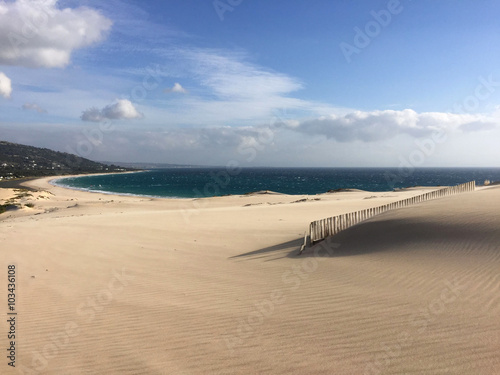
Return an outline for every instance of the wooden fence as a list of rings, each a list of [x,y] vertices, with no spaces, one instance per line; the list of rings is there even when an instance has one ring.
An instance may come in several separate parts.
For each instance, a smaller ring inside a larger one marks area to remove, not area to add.
[[[305,235],[304,241],[299,254],[303,251],[307,243],[308,237],[311,245],[328,237],[336,234],[348,228],[372,217],[391,210],[405,207],[426,201],[442,197],[475,190],[475,180],[467,183],[455,186],[444,188],[380,206],[363,210],[335,216],[324,219],[311,222],[309,226],[309,233]]]

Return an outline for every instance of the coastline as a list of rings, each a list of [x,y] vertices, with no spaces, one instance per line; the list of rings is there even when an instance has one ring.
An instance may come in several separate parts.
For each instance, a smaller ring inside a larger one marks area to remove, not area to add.
[[[271,194],[275,194],[294,197],[313,196],[318,196],[343,193],[356,193],[360,192],[369,194],[400,193],[407,191],[418,190],[430,190],[442,188],[444,186],[416,186],[384,191],[372,192],[372,191],[349,188],[342,188],[315,194],[287,194],[279,192],[268,191],[252,191],[239,194],[230,194],[218,196],[196,197],[175,197],[153,196],[141,194],[125,193],[121,193],[109,191],[91,190],[56,183],[60,179],[92,176],[96,176],[137,173],[149,171],[147,170],[141,170],[139,171],[133,171],[110,173],[101,173],[57,176],[48,176],[36,178],[30,178],[20,182],[17,188],[24,188],[36,191],[38,189],[46,190],[51,186],[59,188],[87,193],[98,194],[120,197],[133,197],[144,198],[163,199],[190,200],[231,197],[259,195],[265,192]]]
[[[71,190],[109,195],[122,196],[142,197],[149,198],[156,198],[158,199],[165,198],[169,199],[170,197],[161,197],[157,196],[143,195],[128,193],[120,193],[108,191],[100,190],[92,190],[81,188],[74,187],[67,185],[56,183],[60,180],[68,178],[73,178],[86,177],[112,175],[123,174],[140,173],[149,171],[147,170],[138,170],[136,171],[117,172],[109,173],[97,173],[93,174],[73,175],[69,175],[62,177],[52,178],[47,181],[50,185],[67,189]],[[183,198],[171,197],[172,199],[181,199]],[[33,187],[28,186],[29,189],[33,189]]]
[[[171,181],[164,176],[160,175],[171,187],[168,192],[157,188],[159,185],[148,186],[148,181],[144,181],[143,189],[141,177],[127,192],[113,187],[118,183],[114,180],[104,178],[102,184],[111,190],[98,190],[100,182],[94,180],[93,185],[81,187],[68,184],[61,184],[60,181],[67,178],[78,178],[98,176],[116,175],[121,173],[100,173],[79,175],[58,176],[52,180],[53,184],[77,190],[127,196],[139,196],[155,198],[163,198],[188,199],[215,196],[238,195],[253,193],[264,188],[278,193],[292,195],[313,195],[350,190],[355,191],[359,189],[366,191],[403,191],[413,187],[452,186],[470,181],[469,177],[479,183],[476,175],[458,170],[454,176],[444,174],[441,179],[432,172],[428,175],[424,175],[408,181],[407,185],[394,186],[383,178],[381,172],[374,179],[372,175],[359,175],[354,178],[345,179],[334,172],[330,174],[322,174],[319,179],[322,183],[317,184],[318,177],[314,176],[312,182],[308,170],[296,175],[287,173],[278,179],[273,177],[277,175],[261,174],[262,168],[257,168],[257,172],[253,172],[254,168],[248,168],[252,172],[243,174],[241,178],[230,184],[228,183],[230,176],[220,178],[218,174],[214,172],[193,180],[188,176],[172,174]],[[138,170],[139,171],[120,172],[127,173],[156,172],[152,170]],[[303,182],[295,183],[296,179]],[[258,183],[253,183],[257,178]],[[185,187],[192,185],[189,189]],[[182,180],[182,184],[177,183]]]
[[[40,178],[41,177],[29,177],[31,178],[26,178],[9,180],[1,181],[0,184],[0,189],[32,189],[32,188],[22,185],[26,182]]]
[[[17,179],[7,180],[0,181],[0,189],[35,189],[27,184],[31,181],[39,180],[48,178],[52,179],[48,182],[56,181],[60,179],[78,177],[95,176],[115,174],[131,173],[144,172],[148,170],[138,170],[136,171],[117,172],[105,173],[78,174],[66,175],[60,175],[42,176],[21,178]],[[58,185],[54,183],[54,185]]]

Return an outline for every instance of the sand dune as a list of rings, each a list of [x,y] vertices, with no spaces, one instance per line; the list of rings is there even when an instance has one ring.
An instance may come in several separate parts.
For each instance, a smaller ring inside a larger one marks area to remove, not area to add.
[[[352,192],[306,196],[263,194],[191,200],[166,200],[85,193],[49,186],[46,179],[29,183],[52,193],[49,199],[37,199],[34,208],[0,215],[3,270],[10,262],[18,265],[19,312],[17,369],[32,369],[37,374],[500,374],[500,192],[499,187],[448,197],[389,212],[351,228],[297,256],[308,223],[319,218],[375,206],[419,194],[423,189],[384,193]],[[0,324],[5,333],[7,322]]]

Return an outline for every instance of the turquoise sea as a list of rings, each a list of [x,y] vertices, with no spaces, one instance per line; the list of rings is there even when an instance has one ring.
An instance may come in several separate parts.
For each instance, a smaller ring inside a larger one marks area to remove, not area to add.
[[[500,168],[427,168],[415,169],[349,168],[249,168],[237,169],[215,168],[172,168],[131,173],[76,177],[58,179],[56,184],[63,186],[90,191],[159,197],[168,197],[187,198],[217,196],[232,194],[243,194],[256,191],[267,190],[289,194],[317,194],[337,189],[346,188],[374,191],[384,191],[413,186],[450,186],[474,180],[481,186],[485,180],[500,181]]]

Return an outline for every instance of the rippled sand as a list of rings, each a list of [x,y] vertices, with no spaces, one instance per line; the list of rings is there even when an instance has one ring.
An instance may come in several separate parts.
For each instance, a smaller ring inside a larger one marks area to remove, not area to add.
[[[52,193],[38,193],[24,199],[35,206],[0,215],[0,238],[3,269],[15,262],[18,274],[17,369],[2,365],[2,372],[48,374],[495,374],[500,372],[500,189],[495,187],[444,198],[385,213],[349,229],[297,256],[304,233],[310,221],[346,212],[377,206],[421,193],[419,188],[397,193],[347,192],[306,197],[268,194],[191,200],[165,200],[86,193],[49,186],[46,179],[29,183]],[[5,318],[0,325],[3,332],[8,331]],[[11,193],[2,192],[1,200]]]

